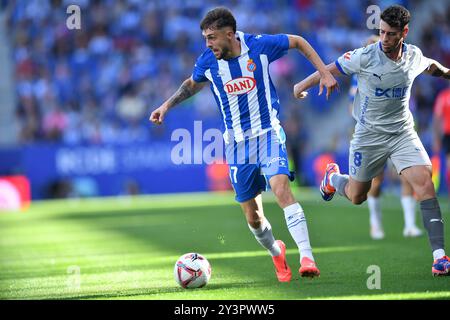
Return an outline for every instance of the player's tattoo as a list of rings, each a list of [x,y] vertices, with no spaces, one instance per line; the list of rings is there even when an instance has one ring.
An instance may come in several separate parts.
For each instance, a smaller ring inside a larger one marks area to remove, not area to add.
[[[168,101],[170,105],[176,105],[187,99],[192,96],[199,91],[192,87],[185,81],[175,93]]]

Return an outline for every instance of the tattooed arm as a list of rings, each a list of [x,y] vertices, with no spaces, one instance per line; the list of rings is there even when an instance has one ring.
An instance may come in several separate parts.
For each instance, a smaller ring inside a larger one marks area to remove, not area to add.
[[[208,82],[196,82],[191,78],[186,79],[175,93],[158,108],[153,111],[149,119],[152,122],[159,125],[163,122],[165,115],[170,109],[199,92]]]
[[[441,77],[445,79],[450,80],[450,69],[447,68],[441,65],[438,61],[431,59],[431,63],[428,69],[427,69],[423,72],[436,77]]]

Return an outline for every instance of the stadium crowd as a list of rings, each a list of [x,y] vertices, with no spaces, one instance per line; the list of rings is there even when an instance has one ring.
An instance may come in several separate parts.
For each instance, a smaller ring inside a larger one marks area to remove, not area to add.
[[[173,128],[186,127],[195,120],[203,120],[203,127],[221,127],[220,116],[211,94],[206,89],[185,103],[175,116],[170,116],[163,128],[148,124],[149,112],[175,91],[181,82],[191,74],[195,59],[206,47],[199,28],[199,21],[208,9],[224,3],[220,1],[208,1],[206,6],[202,0],[149,1],[139,0],[119,1],[114,0],[94,1],[85,0],[71,1],[19,0],[5,5],[8,16],[8,25],[13,51],[17,100],[17,116],[20,122],[20,143],[25,144],[43,141],[54,141],[74,144],[127,143],[137,141],[146,142],[169,138]],[[267,1],[235,0],[225,4],[237,15],[238,29],[250,33],[287,33],[300,34],[308,40],[326,62],[332,62],[341,54],[353,48],[360,47],[367,36],[377,31],[366,29],[367,9],[372,1],[327,1],[299,0]],[[302,117],[306,111],[319,117],[328,108],[339,107],[314,97],[309,100],[309,107],[300,108],[292,96],[292,85],[312,71],[313,67],[299,54],[290,54],[272,65],[273,80],[277,85],[282,107],[282,118],[291,141],[308,143],[308,134],[303,126]],[[450,4],[445,12],[436,12],[423,31],[418,44],[426,55],[439,59],[445,66],[450,66]],[[410,106],[415,110],[419,133],[424,134],[423,140],[426,145],[431,142],[431,121],[434,98],[447,83],[430,77],[418,77]],[[69,30],[66,25],[66,7],[75,3],[81,7],[81,30]],[[413,1],[395,1],[408,7]],[[344,80],[340,90],[345,91],[348,80]],[[380,1],[381,8],[394,2]]]

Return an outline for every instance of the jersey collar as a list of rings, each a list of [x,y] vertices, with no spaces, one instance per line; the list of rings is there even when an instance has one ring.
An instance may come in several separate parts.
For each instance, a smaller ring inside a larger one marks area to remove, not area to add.
[[[240,31],[236,31],[236,38],[240,40],[241,44],[241,56],[248,52],[250,50],[245,42],[244,33]]]
[[[407,45],[405,43],[404,41],[402,44],[402,57],[403,55],[407,50]],[[379,49],[384,53],[382,49],[382,45],[380,40],[378,43],[378,45]]]

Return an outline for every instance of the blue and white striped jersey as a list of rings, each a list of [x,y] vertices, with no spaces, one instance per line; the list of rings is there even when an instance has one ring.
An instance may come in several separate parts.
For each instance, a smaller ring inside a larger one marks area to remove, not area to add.
[[[275,35],[250,35],[237,30],[236,35],[241,43],[241,56],[228,60],[217,60],[209,48],[197,59],[192,76],[193,80],[197,82],[210,81],[210,87],[221,112],[224,128],[223,138],[226,144],[234,141],[239,142],[247,138],[258,136],[272,129],[277,131],[281,128],[278,117],[280,105],[276,91],[269,74],[269,64],[286,54],[289,47],[289,41],[287,35],[283,34]]]

